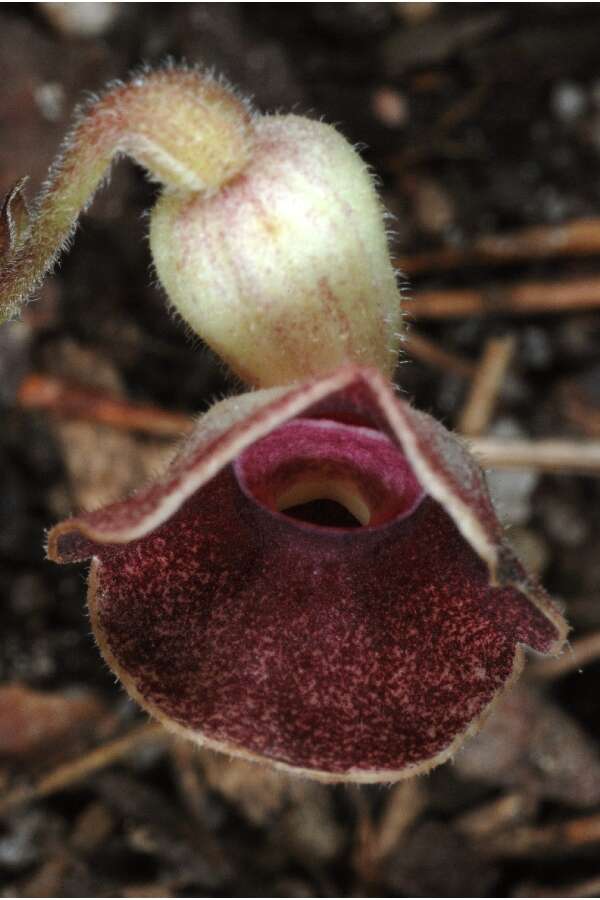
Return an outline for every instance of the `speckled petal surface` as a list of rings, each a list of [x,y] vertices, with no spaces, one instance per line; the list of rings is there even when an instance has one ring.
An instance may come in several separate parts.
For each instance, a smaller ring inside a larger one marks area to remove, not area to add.
[[[60,524],[49,535],[49,556],[61,562],[93,556],[89,603],[95,632],[106,659],[134,697],[168,726],[217,748],[331,780],[391,780],[425,770],[449,757],[488,709],[498,692],[519,672],[523,644],[545,654],[560,650],[567,628],[543,590],[529,580],[505,544],[477,466],[456,439],[430,418],[398,399],[382,377],[369,370],[350,368],[299,386],[246,395],[220,404],[203,418],[163,479],[123,503]],[[315,482],[334,485],[332,497],[351,495],[365,521],[362,528],[325,527],[290,518],[281,497],[296,496],[298,483],[312,490]]]

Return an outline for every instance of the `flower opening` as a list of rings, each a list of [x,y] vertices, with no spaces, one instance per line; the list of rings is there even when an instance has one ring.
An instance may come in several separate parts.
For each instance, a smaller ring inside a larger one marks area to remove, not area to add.
[[[342,506],[361,526],[371,528],[410,515],[422,500],[423,492],[404,455],[385,434],[363,426],[351,425],[326,419],[311,420],[299,418],[282,426],[244,451],[235,463],[235,472],[240,485],[247,495],[272,511],[289,515],[290,509],[326,501]],[[296,511],[295,518],[301,518]]]
[[[347,368],[325,378],[226,400],[205,416],[164,477],[125,502],[59,524],[49,535],[49,556],[61,562],[93,556],[89,600],[92,622],[101,650],[132,696],[169,728],[211,747],[330,781],[390,781],[425,771],[449,758],[521,669],[525,644],[543,653],[556,652],[563,644],[567,626],[539,585],[532,583],[506,545],[478,468],[457,440],[440,425],[398,399],[376,371]],[[287,503],[310,498],[318,485],[319,500],[333,496],[365,519],[361,528],[298,520],[286,513]]]

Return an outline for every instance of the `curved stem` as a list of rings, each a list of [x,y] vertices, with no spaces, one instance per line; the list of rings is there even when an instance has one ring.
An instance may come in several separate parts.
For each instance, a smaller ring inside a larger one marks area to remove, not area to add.
[[[33,209],[26,234],[18,241],[8,241],[0,260],[0,321],[15,313],[41,281],[74,231],[79,213],[89,205],[115,157],[127,154],[147,169],[149,176],[173,190],[184,192],[213,192],[244,169],[252,153],[252,120],[245,103],[214,79],[195,70],[169,68],[135,77],[125,84],[117,84],[82,111],[58,158],[51,169],[48,179]]]

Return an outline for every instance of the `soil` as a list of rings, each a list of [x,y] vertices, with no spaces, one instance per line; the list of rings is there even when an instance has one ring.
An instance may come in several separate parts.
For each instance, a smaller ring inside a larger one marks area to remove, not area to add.
[[[82,98],[138,67],[172,58],[216,69],[263,111],[293,110],[332,121],[356,145],[380,178],[384,203],[393,214],[393,253],[404,261],[441,247],[467,253],[480,237],[596,217],[600,201],[600,8],[596,4],[278,3],[114,4],[95,34],[83,34],[81,21],[69,26],[41,4],[6,4],[0,16],[0,197],[26,173],[34,197]],[[0,824],[0,882],[4,896],[598,896],[600,823],[600,661],[593,653],[585,665],[555,677],[527,677],[473,748],[425,778],[391,787],[328,787],[292,779],[145,733],[111,763],[14,803]],[[38,784],[50,772],[126,736],[146,722],[102,662],[91,636],[84,603],[86,566],[55,567],[44,558],[45,530],[70,512],[121,497],[154,472],[171,449],[168,440],[24,407],[18,389],[32,373],[56,377],[174,413],[194,415],[237,385],[170,313],[151,275],[144,214],[157,192],[135,165],[121,160],[80,224],[74,246],[19,321],[0,330],[0,592],[3,598],[0,664],[0,780],[5,798]],[[486,431],[487,435],[593,440],[600,430],[600,317],[592,301],[583,309],[516,314],[498,305],[478,315],[412,318],[406,328],[476,367],[490,338],[512,335],[515,349]],[[493,496],[521,554],[566,609],[575,642],[600,630],[600,480],[590,475],[502,470],[489,475]],[[445,267],[425,265],[405,282],[406,311],[423,293],[598,276],[598,250],[584,254],[515,255],[508,263],[474,257]],[[469,378],[412,352],[410,338],[396,380],[415,404],[456,428],[469,397]]]

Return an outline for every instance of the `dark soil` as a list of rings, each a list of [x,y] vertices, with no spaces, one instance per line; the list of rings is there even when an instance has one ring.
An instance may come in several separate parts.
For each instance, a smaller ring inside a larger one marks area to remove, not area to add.
[[[265,111],[294,110],[334,121],[381,177],[384,202],[395,215],[394,253],[405,256],[440,246],[469,247],[478,236],[596,216],[600,203],[600,8],[597,4],[185,4],[115,4],[114,19],[98,37],[70,36],[49,21],[40,4],[6,4],[0,14],[0,197],[25,173],[33,197],[69,124],[75,103],[141,64],[183,59],[218,70]],[[0,824],[0,879],[4,896],[549,896],[600,895],[600,661],[565,676],[515,693],[511,708],[499,711],[496,731],[427,778],[390,788],[330,788],[299,781],[159,740],[141,741],[136,751],[75,784],[14,808]],[[6,793],[123,734],[144,721],[98,657],[85,611],[85,567],[58,567],[44,560],[45,530],[69,511],[120,497],[157,467],[165,442],[23,409],[16,399],[20,382],[30,372],[58,375],[169,410],[195,414],[236,385],[171,315],[152,277],[143,215],[156,191],[130,162],[121,162],[83,220],[73,248],[22,320],[0,331],[0,591],[3,599],[0,691],[18,689],[0,708],[0,783]],[[539,437],[594,437],[592,414],[600,411],[600,315],[593,311],[515,317],[499,310],[492,316],[417,321],[413,327],[442,347],[476,363],[489,337],[512,333],[518,345],[491,427],[492,433]],[[600,482],[596,477],[502,473],[491,486],[518,548],[566,608],[575,641],[600,629]],[[599,273],[600,261],[591,254],[584,259],[522,260],[500,267],[480,263],[416,275],[407,288],[407,309],[421,290]],[[407,356],[397,379],[416,404],[455,426],[467,392],[466,379]],[[590,422],[576,426],[565,398],[566,382],[584,392]],[[21,725],[21,706],[37,728],[37,737]],[[577,818],[579,831],[562,827]]]

